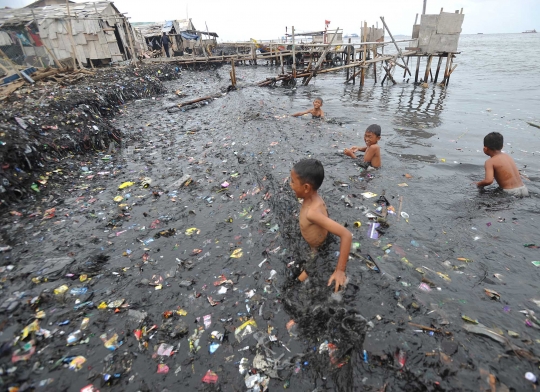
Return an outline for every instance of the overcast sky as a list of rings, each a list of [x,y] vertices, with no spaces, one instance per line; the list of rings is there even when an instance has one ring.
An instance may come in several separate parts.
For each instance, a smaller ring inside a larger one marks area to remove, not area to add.
[[[137,0],[117,0],[113,2],[120,11],[127,14],[132,22],[160,22],[172,19],[182,19],[189,15],[197,29],[204,30],[206,22],[210,31],[218,32],[221,40],[274,39],[285,34],[285,26],[295,26],[296,31],[323,30],[325,20],[331,20],[330,28],[340,27],[347,33],[359,33],[361,22],[366,20],[369,26],[381,23],[379,17],[384,16],[392,34],[410,35],[416,14],[422,12],[423,0],[375,0],[371,1],[331,0],[316,0],[294,3],[290,0],[257,1],[249,0],[153,0],[149,1]],[[463,8],[465,16],[463,30],[464,34],[486,33],[519,33],[525,30],[535,29],[540,32],[540,0],[427,0],[427,13],[439,13],[441,7],[450,12]],[[15,8],[30,4],[34,0],[0,0],[0,7],[7,6]]]

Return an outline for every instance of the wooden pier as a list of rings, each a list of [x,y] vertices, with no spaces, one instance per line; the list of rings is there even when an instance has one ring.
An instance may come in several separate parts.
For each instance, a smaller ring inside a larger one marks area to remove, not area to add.
[[[320,74],[345,71],[345,83],[356,83],[357,79],[360,86],[364,86],[368,72],[372,67],[375,84],[378,73],[383,74],[380,84],[389,83],[396,84],[399,75],[398,68],[403,70],[403,81],[408,82],[413,79],[414,83],[427,87],[430,82],[436,85],[441,77],[440,86],[448,86],[450,77],[458,65],[453,63],[457,53],[457,44],[464,16],[462,12],[446,13],[441,9],[440,15],[422,15],[421,24],[414,23],[412,38],[405,40],[395,40],[384,17],[380,18],[384,28],[368,27],[367,22],[363,22],[361,43],[333,42],[340,32],[339,28],[327,32],[332,39],[327,43],[298,42],[294,27],[291,30],[291,42],[238,42],[219,44],[212,55],[196,56],[195,53],[189,56],[166,58],[153,58],[142,60],[146,63],[172,63],[186,66],[200,64],[231,63],[231,86],[236,87],[236,76],[235,65],[250,65],[265,64],[277,67],[280,71],[276,76],[259,82],[258,86],[273,86],[280,81],[282,86],[295,86],[298,79],[302,79],[302,85],[308,85],[313,78]],[[403,49],[398,45],[406,42],[410,45]],[[384,41],[385,32],[390,36],[390,41]],[[393,49],[393,53],[385,50],[388,45]],[[443,43],[436,45],[437,39]],[[369,41],[368,38],[377,40]]]

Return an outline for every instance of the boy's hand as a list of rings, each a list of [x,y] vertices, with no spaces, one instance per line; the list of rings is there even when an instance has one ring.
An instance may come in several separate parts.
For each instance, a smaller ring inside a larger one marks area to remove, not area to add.
[[[335,292],[339,292],[339,286],[344,287],[344,286],[346,282],[346,276],[345,272],[339,270],[335,270],[333,274],[331,276],[328,282],[328,286],[331,286],[332,282],[335,281]]]

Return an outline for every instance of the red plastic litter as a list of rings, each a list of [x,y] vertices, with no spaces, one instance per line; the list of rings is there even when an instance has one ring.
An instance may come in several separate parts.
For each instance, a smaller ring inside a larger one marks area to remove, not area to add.
[[[210,370],[208,370],[202,380],[205,383],[210,383],[214,384],[217,383],[218,379],[218,375],[214,372]]]
[[[167,365],[163,364],[159,364],[158,366],[157,373],[160,374],[167,374],[169,371],[169,367]]]

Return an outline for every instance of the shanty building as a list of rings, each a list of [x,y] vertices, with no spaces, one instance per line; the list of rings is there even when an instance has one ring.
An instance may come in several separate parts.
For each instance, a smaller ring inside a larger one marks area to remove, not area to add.
[[[172,48],[174,56],[181,56],[187,54],[206,55],[210,55],[211,51],[217,44],[218,33],[205,31],[197,30],[190,19],[173,20],[167,21],[162,24],[153,24],[135,27],[137,39],[139,43],[138,47],[143,48],[143,50],[156,50],[161,48],[161,37],[163,33],[167,34],[172,43]]]
[[[81,65],[89,66],[123,61],[131,58],[130,49],[130,42],[133,38],[131,28],[125,17],[117,9],[112,2],[104,1],[75,3],[69,2],[69,8],[65,1],[59,5],[57,0],[40,0],[24,8],[16,9],[0,9],[0,49],[14,62],[21,65],[48,66],[69,59],[76,60]]]

